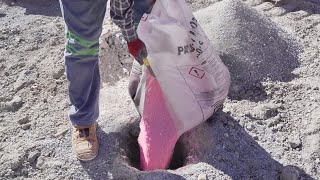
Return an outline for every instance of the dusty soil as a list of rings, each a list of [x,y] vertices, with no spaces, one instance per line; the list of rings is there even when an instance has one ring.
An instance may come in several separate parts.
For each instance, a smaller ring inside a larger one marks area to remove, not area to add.
[[[101,42],[105,42],[101,50],[101,68],[104,83],[101,92],[101,115],[99,119],[98,135],[100,142],[100,154],[94,161],[86,163],[79,162],[71,152],[70,135],[70,125],[66,115],[69,107],[63,61],[64,41],[64,26],[59,7],[58,1],[19,0],[15,1],[0,1],[0,101],[0,179],[279,179],[320,179],[320,49],[320,3],[316,0],[291,0],[281,1],[247,0],[242,2],[229,0],[218,1],[214,0],[188,1],[206,32],[218,49],[223,60],[229,68],[232,76],[232,86],[223,111],[216,113],[205,123],[182,136],[178,144],[169,171],[142,172],[136,169],[139,159],[137,141],[139,116],[127,93],[127,78],[130,67],[129,58],[115,28],[106,16],[106,34],[101,38]]]

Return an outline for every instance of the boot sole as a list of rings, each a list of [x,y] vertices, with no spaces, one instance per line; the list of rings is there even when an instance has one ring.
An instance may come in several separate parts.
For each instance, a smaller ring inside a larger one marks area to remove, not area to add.
[[[83,161],[85,162],[90,161],[96,158],[98,154],[97,152],[95,155],[96,156],[91,157],[93,158],[88,158],[84,159],[77,156],[76,156],[78,160]]]

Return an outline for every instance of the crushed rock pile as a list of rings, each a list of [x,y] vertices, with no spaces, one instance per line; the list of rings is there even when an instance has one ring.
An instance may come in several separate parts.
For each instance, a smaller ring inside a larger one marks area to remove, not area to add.
[[[269,19],[252,8],[238,0],[232,1],[228,0],[198,11],[194,14],[203,26],[209,38],[215,45],[221,54],[221,57],[228,66],[231,73],[232,79],[234,84],[242,84],[244,89],[249,89],[267,79],[274,81],[287,81],[292,80],[293,76],[292,72],[299,64],[298,60],[299,48],[297,41],[292,35],[285,32]]]

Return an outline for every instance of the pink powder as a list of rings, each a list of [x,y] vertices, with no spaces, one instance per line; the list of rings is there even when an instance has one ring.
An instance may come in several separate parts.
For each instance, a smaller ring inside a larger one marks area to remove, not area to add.
[[[144,110],[140,124],[141,131],[139,136],[138,141],[140,148],[140,164],[142,170],[149,170],[166,169],[169,165],[174,149],[176,143],[179,137],[172,119],[166,105],[160,86],[157,80],[151,76],[147,70],[146,88],[145,101],[144,106]]]

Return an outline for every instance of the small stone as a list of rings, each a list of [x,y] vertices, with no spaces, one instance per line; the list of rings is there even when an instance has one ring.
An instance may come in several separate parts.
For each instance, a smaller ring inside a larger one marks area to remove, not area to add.
[[[32,151],[34,152],[29,153],[28,157],[28,161],[29,163],[33,163],[40,155],[40,152],[36,151]]]
[[[11,168],[12,170],[16,170],[22,165],[23,161],[23,156],[20,155],[15,157],[11,160]]]
[[[25,130],[26,130],[30,129],[31,125],[32,124],[27,123],[29,124],[26,124],[22,125],[22,129]]]
[[[23,39],[19,37],[16,37],[15,40],[17,43],[20,43]]]
[[[3,64],[1,64],[0,69],[1,71],[5,69],[7,67]]]
[[[258,135],[255,134],[251,137],[255,140],[259,140],[259,139]]]
[[[39,156],[41,157],[38,157],[37,161],[36,166],[38,169],[41,169],[45,162],[45,157],[43,156]]]
[[[64,160],[60,159],[61,160],[51,161],[47,163],[47,164],[49,168],[60,168],[66,164],[66,162]]]
[[[205,174],[199,174],[198,179],[199,180],[207,180],[207,175]]]
[[[262,119],[260,120],[265,119],[263,120],[269,119],[278,115],[278,111],[276,106],[270,104],[268,105],[259,105],[253,108],[251,113],[250,113],[252,117],[256,118],[257,119]]]
[[[229,136],[229,134],[228,133],[224,133],[224,137],[228,138]]]
[[[16,82],[14,84],[14,91],[17,92],[22,89],[26,87],[31,84],[34,84],[35,82],[35,78],[36,80],[37,73],[36,73],[29,71],[26,70],[21,72],[16,80]]]
[[[37,90],[38,86],[36,85],[32,85],[30,88],[31,91],[33,91]]]
[[[251,96],[255,93],[251,90],[248,90],[246,93],[246,95]]]
[[[255,87],[260,88],[262,87],[262,84],[259,82],[258,81],[255,85]]]
[[[298,180],[299,176],[299,173],[297,169],[291,166],[285,166],[280,175],[280,180]]]
[[[65,128],[61,130],[59,130],[56,134],[52,135],[56,138],[64,136],[67,132],[68,132],[69,128]]]
[[[280,124],[277,124],[276,128],[278,129],[282,129],[284,125],[283,123],[278,123]]]
[[[239,85],[233,85],[230,89],[232,93],[237,94],[239,94],[242,90],[243,88]]]
[[[63,76],[65,71],[64,68],[60,68],[59,70],[54,72],[53,74],[53,78],[55,79],[59,79]]]
[[[281,119],[281,117],[280,116],[276,116],[274,119],[273,123],[276,125],[280,123]]]
[[[50,46],[55,46],[59,43],[58,38],[54,37],[52,37],[49,42]]]
[[[253,124],[252,123],[248,123],[246,126],[247,130],[251,131],[255,128]]]
[[[268,119],[272,117],[274,117],[278,115],[278,113],[277,109],[273,108],[267,108],[266,110],[265,108],[264,119]]]
[[[302,144],[299,136],[297,135],[293,135],[295,136],[290,136],[288,140],[289,140],[290,147],[294,149],[297,148]]]
[[[234,127],[235,125],[235,123],[231,121],[228,121],[228,125],[231,127]]]
[[[269,124],[268,122],[268,127],[271,127],[276,126],[279,127],[277,125],[281,124],[280,123],[281,118],[278,116],[277,115],[274,119],[270,119]]]
[[[10,111],[14,112],[20,109],[23,103],[22,100],[22,98],[18,96],[14,96],[12,100],[9,102],[7,102],[7,109]]]
[[[20,125],[25,124],[29,122],[29,117],[27,116],[24,117],[19,119],[18,122]]]

